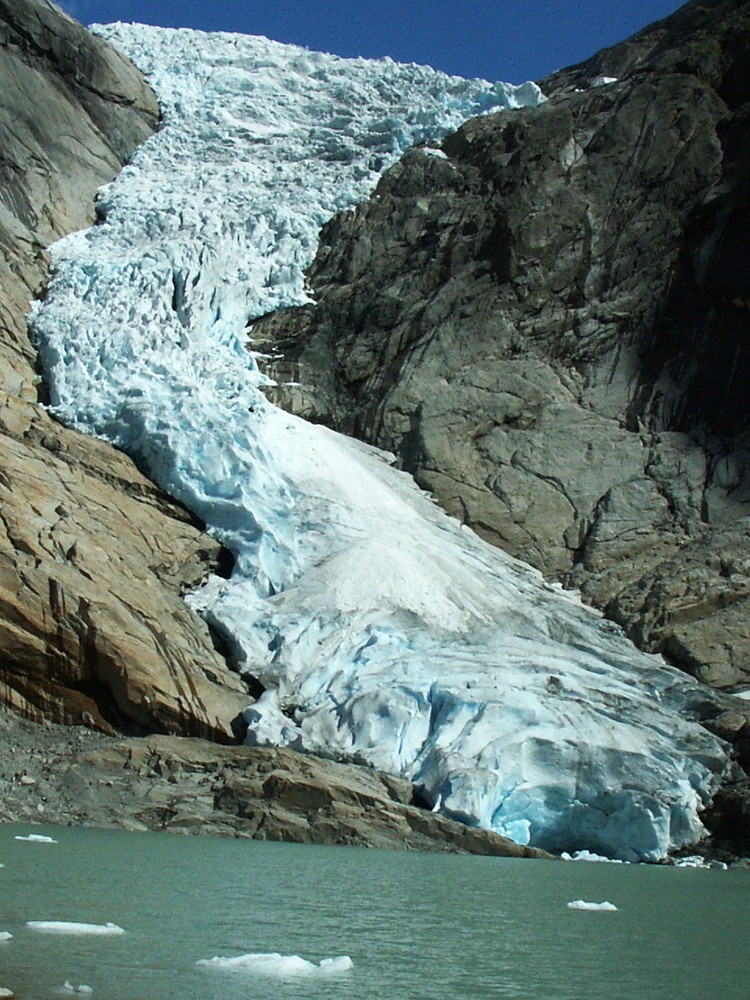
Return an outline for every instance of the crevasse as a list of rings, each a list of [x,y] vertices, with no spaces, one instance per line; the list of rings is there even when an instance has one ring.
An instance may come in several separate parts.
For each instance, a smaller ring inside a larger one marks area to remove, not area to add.
[[[189,602],[231,640],[239,668],[259,678],[267,692],[247,710],[248,740],[357,759],[409,777],[447,814],[553,850],[587,850],[627,859],[654,859],[702,835],[697,810],[709,800],[726,763],[724,746],[688,718],[698,687],[657,658],[641,654],[612,627],[529,568],[493,549],[437,509],[382,453],[275,409],[262,394],[264,379],[247,349],[247,323],[272,310],[309,301],[303,280],[323,222],[371,192],[381,172],[414,142],[434,142],[471,115],[540,101],[539,89],[469,81],[390,61],[345,60],[251,37],[115,25],[95,29],[124,50],[148,76],[162,104],[164,125],[98,199],[103,222],[54,246],[54,276],[45,302],[34,310],[33,325],[56,416],[73,426],[105,437],[130,453],[165,488],[199,515],[238,558],[230,581],[213,578]]]

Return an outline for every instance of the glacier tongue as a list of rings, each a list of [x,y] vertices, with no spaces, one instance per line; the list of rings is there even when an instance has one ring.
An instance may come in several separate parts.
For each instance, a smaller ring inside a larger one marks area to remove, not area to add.
[[[688,718],[697,687],[657,658],[641,654],[614,629],[530,569],[488,546],[443,513],[379,452],[275,409],[261,393],[264,380],[245,344],[247,322],[269,311],[308,300],[303,280],[323,221],[370,193],[380,173],[411,143],[436,140],[473,114],[540,101],[539,89],[456,79],[425,68],[382,61],[344,60],[256,38],[113,24],[95,29],[119,46],[148,74],[163,106],[164,125],[99,197],[103,223],[56,244],[52,285],[32,320],[56,415],[73,426],[101,435],[133,454],[160,484],[196,512],[238,557],[231,581],[212,578],[189,602],[231,641],[240,668],[258,677],[267,691],[247,712],[249,742],[286,744],[318,753],[349,756],[409,777],[446,813],[553,850],[589,850],[626,859],[654,859],[702,835],[697,811],[709,799],[726,764],[724,746]]]

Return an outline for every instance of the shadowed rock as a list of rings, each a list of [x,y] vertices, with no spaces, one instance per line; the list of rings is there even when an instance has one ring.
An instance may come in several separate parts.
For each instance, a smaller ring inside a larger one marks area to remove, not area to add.
[[[543,106],[473,119],[443,143],[444,157],[415,149],[385,175],[371,200],[327,225],[309,279],[317,303],[260,320],[251,330],[252,349],[283,355],[267,367],[279,384],[271,396],[283,406],[383,447],[451,512],[493,543],[571,585],[623,626],[644,649],[659,651],[705,682],[731,690],[750,683],[750,564],[744,556],[750,539],[750,320],[748,177],[750,170],[750,10],[741,0],[697,1],[630,40],[542,83],[551,99]]]

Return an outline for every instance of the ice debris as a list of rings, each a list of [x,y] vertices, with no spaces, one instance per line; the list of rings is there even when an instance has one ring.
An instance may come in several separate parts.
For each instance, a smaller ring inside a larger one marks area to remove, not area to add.
[[[325,977],[339,975],[349,971],[354,967],[350,956],[339,956],[332,958],[324,958],[317,964],[295,955],[283,955],[279,953],[250,953],[232,958],[215,957],[198,961],[196,965],[224,970],[239,970],[259,975],[280,978],[303,977]]]
[[[74,994],[89,995],[94,992],[92,987],[86,984],[81,984],[75,987],[70,981],[66,980],[58,992],[68,994]]]
[[[0,942],[5,941],[11,940],[13,937],[12,933],[5,931],[0,931]]]
[[[162,104],[163,125],[98,199],[102,224],[66,238],[53,248],[53,279],[32,320],[54,412],[69,425],[103,436],[128,452],[168,491],[198,515],[237,558],[231,580],[213,578],[189,601],[233,648],[237,669],[253,673],[268,693],[247,711],[248,741],[354,758],[410,778],[445,814],[551,850],[586,850],[630,860],[661,858],[672,848],[697,841],[703,830],[697,813],[710,799],[727,762],[723,744],[690,720],[698,685],[654,657],[646,656],[530,568],[501,554],[445,515],[379,452],[277,410],[263,396],[264,377],[246,348],[247,324],[265,312],[310,301],[304,280],[323,222],[371,192],[383,170],[413,143],[435,143],[471,115],[541,101],[539,88],[471,81],[389,61],[345,60],[257,38],[120,24],[97,29],[145,70]]]
[[[51,837],[45,835],[32,834],[25,836],[18,835],[13,839],[20,841],[50,844],[56,844],[59,842]]]
[[[580,850],[571,854],[567,852],[561,852],[561,860],[580,862],[609,863],[619,864],[624,862],[618,859],[614,859],[586,850]]]
[[[684,856],[673,861],[674,867],[707,869],[716,870],[727,870],[729,866],[725,863],[714,859],[707,859],[701,855],[692,855],[688,856]]]
[[[49,933],[76,935],[114,936],[125,934],[124,928],[110,922],[103,924],[63,921],[27,921],[25,926],[37,931]]]
[[[618,908],[612,903],[607,901],[599,902],[590,902],[579,899],[567,903],[568,909],[576,910],[602,912],[616,912]]]

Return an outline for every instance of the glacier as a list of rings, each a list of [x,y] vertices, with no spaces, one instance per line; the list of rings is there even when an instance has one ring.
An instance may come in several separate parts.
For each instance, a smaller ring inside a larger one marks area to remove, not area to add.
[[[152,83],[164,113],[160,129],[98,198],[99,224],[56,243],[47,297],[34,307],[31,324],[56,416],[70,426],[105,438],[129,453],[159,484],[199,516],[236,557],[231,579],[212,578],[187,600],[227,640],[236,668],[260,681],[265,693],[246,710],[247,740],[365,763],[412,779],[427,804],[452,817],[558,852],[588,851],[624,860],[655,860],[702,837],[699,810],[709,802],[728,764],[726,746],[692,720],[706,695],[696,682],[630,644],[618,629],[532,569],[494,549],[440,510],[384,453],[280,411],[264,397],[265,378],[252,351],[252,321],[270,311],[311,301],[304,280],[323,222],[372,193],[382,172],[415,143],[430,157],[443,136],[471,116],[543,101],[539,88],[456,78],[422,67],[385,60],[346,60],[261,38],[118,24],[93,28],[130,56]]]

